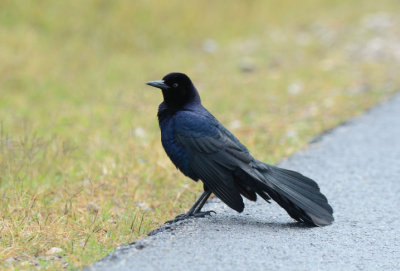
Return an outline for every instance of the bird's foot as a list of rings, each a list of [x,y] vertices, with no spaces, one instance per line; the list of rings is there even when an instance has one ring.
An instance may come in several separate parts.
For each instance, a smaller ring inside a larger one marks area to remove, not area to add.
[[[187,213],[181,214],[176,217],[175,218],[175,219],[170,220],[164,223],[166,224],[170,224],[190,218],[199,218],[204,217],[211,214],[212,213],[216,214],[216,212],[211,210],[211,211],[198,212],[189,214]]]
[[[209,211],[199,212],[192,214],[193,217],[199,218],[204,217],[208,215],[211,216],[212,213],[216,214],[216,212],[212,210]]]

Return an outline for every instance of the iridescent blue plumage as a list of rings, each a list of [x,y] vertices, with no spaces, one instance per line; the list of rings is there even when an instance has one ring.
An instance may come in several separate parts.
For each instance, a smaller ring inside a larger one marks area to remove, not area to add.
[[[196,181],[201,180],[204,184],[205,191],[200,199],[184,217],[198,214],[211,192],[236,211],[241,212],[244,207],[242,196],[254,201],[259,196],[268,201],[272,198],[287,211],[292,218],[310,225],[321,226],[330,224],[333,220],[333,211],[324,195],[320,193],[318,185],[312,180],[296,172],[283,169],[260,162],[252,157],[246,147],[213,116],[202,106],[199,94],[189,78],[185,74],[173,73],[166,76],[160,81],[153,81],[148,84],[162,89],[164,100],[159,106],[158,115],[162,144],[167,154],[176,167],[187,176]]]

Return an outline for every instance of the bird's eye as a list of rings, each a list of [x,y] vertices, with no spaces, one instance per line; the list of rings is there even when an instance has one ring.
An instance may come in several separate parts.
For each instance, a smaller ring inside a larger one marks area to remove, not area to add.
[[[178,83],[174,83],[172,86],[175,88],[179,86]]]

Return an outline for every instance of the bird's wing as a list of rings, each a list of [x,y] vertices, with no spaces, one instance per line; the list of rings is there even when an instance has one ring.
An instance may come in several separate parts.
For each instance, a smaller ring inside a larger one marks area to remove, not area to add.
[[[238,167],[249,164],[252,159],[247,150],[242,148],[236,142],[217,121],[197,115],[185,114],[186,116],[175,118],[175,130],[178,143],[186,150],[189,155],[189,162],[191,171],[219,198],[230,207],[240,212],[244,209],[243,201],[233,179],[233,171]]]

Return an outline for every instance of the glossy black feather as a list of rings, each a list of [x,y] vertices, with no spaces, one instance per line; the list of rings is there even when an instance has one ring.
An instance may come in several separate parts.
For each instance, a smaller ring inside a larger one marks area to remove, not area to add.
[[[184,74],[174,73],[164,77],[163,82],[149,83],[163,89],[164,102],[160,105],[158,115],[161,132],[162,143],[166,152],[176,166],[187,176],[196,181],[201,180],[207,188],[231,208],[239,212],[243,211],[244,206],[242,196],[254,201],[258,195],[268,202],[272,199],[285,209],[292,218],[310,225],[323,226],[333,222],[333,211],[326,198],[320,191],[319,187],[315,181],[299,173],[263,163],[253,158],[245,146],[207,111],[201,104],[200,96],[189,78]]]

